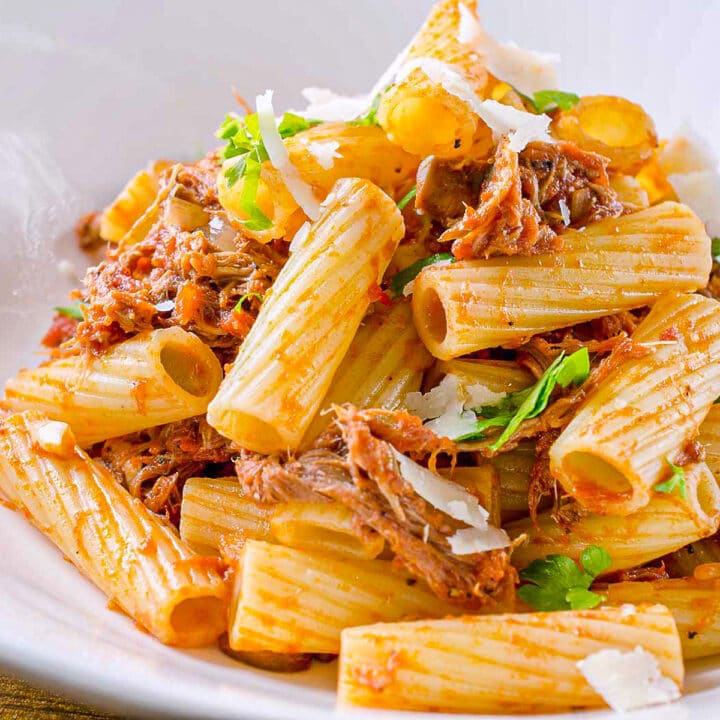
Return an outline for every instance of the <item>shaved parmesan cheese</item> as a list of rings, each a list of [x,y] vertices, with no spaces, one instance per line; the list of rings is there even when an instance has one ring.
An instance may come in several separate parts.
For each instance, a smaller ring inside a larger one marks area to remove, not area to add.
[[[308,151],[314,156],[318,163],[323,169],[328,170],[334,166],[334,160],[343,156],[337,152],[340,145],[338,141],[315,141],[307,143]]]
[[[288,249],[291,254],[297,251],[305,242],[311,227],[310,223],[306,221],[296,232],[291,241]]]
[[[305,110],[291,111],[308,118],[325,121],[349,121],[361,115],[368,109],[370,102],[367,95],[348,96],[337,94],[326,88],[309,87],[302,90],[302,94],[308,104]]]
[[[405,406],[409,412],[424,420],[441,416],[449,410],[455,410],[459,413],[462,409],[463,404],[460,399],[460,380],[455,374],[447,374],[439,384],[426,393],[416,392],[408,393],[405,398]]]
[[[175,309],[175,301],[169,299],[155,304],[155,309],[159,312],[169,312]]]
[[[477,424],[477,416],[471,411],[466,411],[450,410],[442,415],[425,423],[426,427],[434,432],[441,437],[454,438],[458,438],[469,434],[475,432]]]
[[[496,392],[484,385],[479,383],[468,386],[465,386],[464,389],[467,399],[466,405],[472,408],[476,408],[485,405],[493,405],[499,402],[507,394],[504,392]]]
[[[509,147],[516,152],[523,150],[528,143],[533,141],[552,142],[548,130],[551,120],[549,116],[544,114],[537,115],[525,112],[493,100],[485,100],[481,104],[478,114],[491,130],[496,138],[508,134],[510,140]]]
[[[483,103],[476,93],[472,85],[452,66],[434,58],[422,57],[413,59],[406,63],[399,69],[396,79],[396,83],[400,83],[416,70],[420,70],[433,82],[441,86],[449,93],[457,97],[465,103],[475,112],[479,115]]]
[[[465,529],[458,530],[454,535],[449,537],[448,540],[452,553],[459,556],[485,552],[491,550],[504,548],[510,546],[510,538],[504,530],[488,525],[484,528],[476,528],[472,527]]]
[[[627,602],[626,604],[621,605],[620,609],[620,613],[622,617],[628,617],[636,614],[637,610],[636,606]]]
[[[657,157],[659,165],[666,175],[679,174],[717,169],[718,162],[711,148],[689,125],[684,125],[677,134],[665,142],[658,150]]]
[[[476,16],[463,3],[459,3],[460,19],[458,31],[458,41],[471,47],[478,55],[491,74],[524,93],[531,95],[537,91],[557,88],[557,73],[556,66],[560,61],[559,55],[552,53],[541,53],[520,48],[514,43],[503,44],[497,41],[484,31]]]
[[[720,236],[720,175],[714,170],[707,170],[678,174],[668,175],[668,180],[681,201],[689,206],[700,218],[705,223],[708,234],[713,237]]]
[[[488,512],[479,503],[476,497],[468,492],[458,484],[440,477],[399,452],[391,444],[389,446],[399,466],[400,473],[418,495],[435,507],[455,519],[466,523],[474,528],[487,528]]]
[[[568,206],[564,199],[560,199],[559,203],[559,207],[563,223],[566,227],[570,224],[571,220],[570,211]]]
[[[672,702],[681,696],[680,690],[675,682],[661,674],[657,658],[639,645],[632,651],[622,651],[614,649],[606,649],[593,653],[577,663],[577,667],[594,690],[615,710],[620,712],[637,708]]]
[[[265,94],[257,96],[256,103],[258,122],[261,137],[271,163],[277,170],[290,193],[309,218],[314,221],[318,218],[320,205],[315,197],[312,189],[300,176],[297,170],[290,160],[289,154],[278,131],[272,101],[273,91],[267,90]]]
[[[69,457],[74,453],[76,442],[70,426],[66,423],[58,421],[49,421],[36,428],[35,435],[36,441],[40,448],[46,452],[63,457]]]

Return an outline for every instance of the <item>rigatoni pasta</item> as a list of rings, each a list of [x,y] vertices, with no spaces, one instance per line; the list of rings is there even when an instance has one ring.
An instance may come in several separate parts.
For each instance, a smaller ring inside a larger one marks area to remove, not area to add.
[[[306,241],[291,258],[278,279],[239,355],[208,410],[208,419],[211,425],[243,446],[261,452],[274,452],[297,447],[320,404],[370,302],[370,294],[390,260],[402,233],[402,218],[391,200],[368,182],[359,180],[341,180],[327,200],[323,215],[311,229]],[[318,285],[314,280],[319,277],[324,280]]]
[[[215,640],[224,629],[227,593],[221,565],[196,555],[168,527],[151,515],[140,500],[131,498],[102,465],[91,460],[77,445],[71,429],[66,423],[50,420],[35,411],[11,415],[0,422],[0,490],[10,503],[23,512],[93,582],[135,620],[164,643],[189,647],[203,645]]]
[[[606,703],[584,677],[576,663],[604,649],[633,651],[638,645],[656,658],[663,675],[682,687],[684,675],[678,632],[670,612],[660,605],[644,605],[627,615],[617,608],[567,612],[499,615],[376,625],[349,629],[343,632],[338,689],[340,703],[403,710],[484,713],[539,713],[603,707]]]
[[[2,406],[11,411],[38,410],[50,418],[69,423],[81,447],[87,447],[97,442],[204,413],[221,382],[222,370],[218,361],[209,348],[194,335],[175,327],[140,334],[116,346],[109,352],[97,358],[81,354],[53,360],[37,368],[22,370],[6,383]]]
[[[413,315],[421,338],[433,355],[445,360],[490,347],[519,341],[532,335],[652,303],[664,293],[674,290],[689,292],[704,286],[710,269],[709,239],[701,222],[687,206],[674,203],[663,204],[619,218],[598,222],[582,230],[570,230],[563,235],[563,253],[532,256],[464,261],[441,267],[428,267],[416,278],[413,297]]]

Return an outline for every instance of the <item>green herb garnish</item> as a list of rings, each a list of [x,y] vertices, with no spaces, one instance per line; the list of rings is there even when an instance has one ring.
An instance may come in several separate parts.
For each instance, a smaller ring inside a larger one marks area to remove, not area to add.
[[[410,201],[416,197],[417,191],[417,186],[413,186],[413,187],[397,204],[398,209],[401,211],[407,206]]]
[[[71,318],[82,322],[84,318],[81,307],[81,303],[78,301],[68,306],[57,306],[54,308],[55,312],[63,316]]]
[[[665,461],[673,473],[667,480],[653,486],[653,490],[663,493],[670,494],[678,494],[681,498],[685,499],[687,493],[685,472],[683,467],[674,464],[666,457]]]
[[[242,311],[242,307],[245,301],[254,296],[262,303],[263,297],[260,293],[256,292],[250,292],[242,295],[239,299],[234,309],[234,311],[238,312]]]
[[[474,410],[480,417],[474,432],[458,438],[454,441],[469,441],[485,439],[483,431],[489,427],[498,426],[506,428],[489,448],[496,452],[513,435],[524,420],[534,418],[546,409],[551,395],[557,384],[564,388],[572,384],[579,385],[587,379],[590,369],[588,348],[582,348],[568,356],[562,353],[555,359],[542,376],[534,385],[526,389],[509,393],[494,405]],[[487,420],[495,420],[491,425]]]
[[[544,90],[538,91],[529,96],[519,91],[517,88],[513,87],[516,93],[538,113],[542,114],[559,108],[563,110],[569,110],[577,104],[580,99],[578,95],[574,93],[556,90]]]
[[[219,151],[219,155],[228,187],[235,185],[241,178],[245,179],[239,202],[240,208],[249,218],[242,223],[250,230],[255,231],[267,230],[272,226],[272,222],[262,211],[257,204],[256,200],[262,165],[269,158],[261,136],[257,113],[242,117],[228,115],[216,133],[216,137],[227,141],[227,145]],[[279,135],[284,139],[317,125],[320,121],[306,119],[296,114],[285,112],[278,126]]]
[[[518,597],[538,611],[542,611],[591,609],[606,600],[606,596],[590,591],[590,587],[597,576],[609,568],[611,564],[611,558],[607,551],[601,547],[592,545],[586,548],[582,553],[580,559],[581,568],[569,557],[562,555],[550,555],[543,559],[535,560],[519,574],[520,578],[530,583],[519,588]]]
[[[390,280],[390,289],[394,297],[401,296],[407,284],[414,280],[423,268],[441,261],[448,261],[453,262],[455,257],[450,253],[437,253],[437,254],[418,260],[393,276]]]

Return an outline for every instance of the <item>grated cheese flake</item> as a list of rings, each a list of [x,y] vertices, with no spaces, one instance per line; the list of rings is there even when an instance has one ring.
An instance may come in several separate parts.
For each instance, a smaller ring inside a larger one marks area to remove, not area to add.
[[[623,651],[615,649],[605,649],[591,654],[575,664],[591,686],[605,701],[613,709],[620,712],[648,706],[672,702],[681,696],[679,688],[673,680],[662,675],[657,658],[640,646],[631,651]]]
[[[308,151],[314,156],[318,163],[323,169],[328,170],[334,166],[334,160],[343,156],[337,151],[340,146],[339,142],[332,140],[328,141],[315,141],[307,143]]]
[[[533,141],[552,142],[549,132],[549,127],[551,120],[548,115],[528,113],[498,102],[494,100],[484,100],[481,104],[478,114],[491,130],[496,139],[505,135],[509,136],[509,148],[517,153],[523,150],[528,143]]]
[[[74,454],[76,443],[75,438],[70,426],[66,423],[58,421],[48,421],[36,428],[35,435],[35,439],[40,448],[46,452],[63,457],[68,457]]]
[[[715,170],[703,170],[686,173],[670,174],[667,179],[677,194],[680,201],[688,205],[700,218],[705,223],[708,234],[713,237],[720,236],[720,174]]]
[[[291,161],[286,147],[279,133],[272,103],[273,92],[268,90],[262,95],[258,95],[256,99],[256,105],[260,134],[270,161],[282,178],[288,190],[305,213],[311,220],[315,220],[319,217],[320,204],[315,197],[311,186],[304,181]]]
[[[460,556],[486,552],[492,550],[504,548],[510,546],[510,538],[504,530],[488,524],[486,528],[476,528],[472,527],[459,530],[447,539],[453,554]]]

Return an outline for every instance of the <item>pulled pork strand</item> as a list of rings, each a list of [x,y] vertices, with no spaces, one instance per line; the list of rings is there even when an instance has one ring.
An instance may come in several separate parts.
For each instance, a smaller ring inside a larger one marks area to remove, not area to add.
[[[626,210],[610,185],[607,171],[608,159],[598,154],[584,151],[572,143],[530,143],[520,154],[510,149],[508,138],[502,138],[490,163],[453,164],[435,159],[425,161],[418,172],[418,188],[416,207],[449,228],[438,238],[440,242],[453,241],[452,251],[457,259],[486,258],[497,255],[532,255],[556,250],[562,245],[558,235],[567,227],[580,227],[603,218],[620,216]],[[459,219],[463,207],[464,215]]]
[[[337,421],[318,442],[316,447],[294,458],[285,460],[242,453],[234,466],[243,489],[259,503],[269,503],[296,498],[328,498],[344,504],[355,513],[358,523],[373,529],[384,537],[399,560],[415,575],[423,579],[438,596],[469,610],[476,610],[509,602],[513,594],[516,577],[506,549],[465,556],[453,556],[447,538],[463,525],[429,504],[416,494],[400,474],[388,443],[398,450],[419,458],[455,452],[454,444],[424,428],[420,420],[406,413],[381,410],[361,410],[349,405],[335,409]]]

